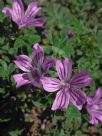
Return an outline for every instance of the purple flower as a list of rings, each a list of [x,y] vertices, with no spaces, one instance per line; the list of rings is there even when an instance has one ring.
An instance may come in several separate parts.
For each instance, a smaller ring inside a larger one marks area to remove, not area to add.
[[[87,97],[87,108],[88,112],[90,115],[90,122],[92,125],[100,123],[102,123],[102,88],[98,88],[96,91],[96,95],[93,97]]]
[[[44,57],[44,53],[43,50],[37,42],[33,47],[33,52],[32,59],[25,55],[19,55],[15,61],[14,62],[16,65],[18,67],[23,71],[25,72],[21,74],[17,74],[13,75],[14,78],[17,84],[16,87],[19,87],[26,84],[30,84],[36,87],[41,87],[42,84],[41,83],[40,78],[48,73],[49,70],[55,62],[53,58],[49,57]]]
[[[74,36],[74,32],[72,31],[68,31],[67,36],[68,34],[68,38],[70,38]]]
[[[61,61],[62,60],[57,60],[56,63],[56,68],[59,78],[60,79],[49,77],[44,77],[41,79],[42,85],[43,83],[43,88],[48,92],[53,92],[58,91],[56,97],[52,106],[52,110],[55,110],[63,108],[67,108],[69,101],[72,102],[80,111],[82,108],[82,106],[86,101],[84,93],[80,91],[80,87],[81,88],[88,86],[91,83],[92,79],[90,77],[87,71],[82,71],[77,74],[71,78],[72,70],[72,64],[71,60],[66,58],[65,60]]]
[[[38,7],[36,0],[32,0],[32,1],[29,5],[25,13],[24,8],[24,6],[22,2],[22,0],[14,0],[12,5],[12,9],[11,9],[8,7],[4,7],[2,11],[2,12],[11,18],[12,18],[12,20],[20,27],[18,28],[30,27],[34,26],[37,27],[41,27],[43,26],[45,22],[45,18],[44,17],[40,17],[36,19],[35,18],[36,15],[40,12],[41,12],[42,8]]]

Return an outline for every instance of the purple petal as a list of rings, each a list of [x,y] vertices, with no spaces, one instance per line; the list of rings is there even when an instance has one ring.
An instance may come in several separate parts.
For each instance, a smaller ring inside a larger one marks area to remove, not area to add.
[[[96,119],[98,119],[101,123],[102,121],[102,110],[101,112],[102,109],[98,109],[101,111],[98,111],[98,110],[94,112]]]
[[[39,77],[33,77],[30,81],[33,86],[40,88],[42,87],[42,84]]]
[[[92,78],[90,77],[88,72],[86,71],[82,71],[80,72],[73,77],[70,83],[72,86],[79,88],[85,87],[91,84],[92,80]]]
[[[101,100],[102,96],[102,88],[98,88],[96,91],[96,93],[95,97],[87,97],[87,110],[90,115],[90,123],[94,125],[95,124],[97,124],[101,122],[102,124],[102,98]]]
[[[90,124],[95,125],[93,124],[97,124],[101,122],[102,124],[102,109],[100,109],[100,106],[99,108],[97,104],[95,105],[90,104],[92,105],[87,105],[87,110],[90,116]]]
[[[17,74],[13,75],[13,77],[16,82],[16,87],[18,88],[24,85],[29,83],[29,80],[25,78],[26,74],[27,73],[22,73],[24,74]]]
[[[57,60],[56,63],[56,69],[60,79],[66,81],[68,81],[71,75],[72,71],[72,64],[71,60],[66,58],[65,60],[61,61],[62,60]]]
[[[36,1],[32,1],[29,5],[26,11],[25,15],[25,19],[28,20],[31,18],[35,17],[40,11],[41,13],[42,8],[41,8],[37,6],[37,2]]]
[[[94,125],[100,123],[101,122],[102,124],[102,112],[96,111],[92,111],[88,114],[90,114],[90,123]]]
[[[54,92],[60,89],[61,88],[60,81],[56,78],[48,77],[44,77],[42,78],[41,79],[41,80],[44,90],[48,92]]]
[[[69,103],[69,97],[68,93],[63,90],[62,90],[58,92],[54,101],[51,109],[54,110],[55,110],[63,108],[67,108]]]
[[[56,60],[54,58],[50,57],[46,57],[44,60],[44,62],[42,66],[43,72],[47,73],[52,66],[54,65]]]
[[[32,62],[31,58],[27,57],[29,56],[23,55],[19,55],[15,61],[14,62],[17,66],[18,67],[22,70],[26,72],[30,72],[29,71],[31,67],[31,60]]]
[[[92,105],[94,103],[94,99],[91,97],[87,96],[86,99],[87,97],[87,103],[88,105]]]
[[[33,47],[33,56],[32,61],[33,59],[32,63],[38,67],[42,67],[41,66],[44,60],[44,52],[40,45],[38,44],[40,43],[36,43]]]
[[[72,63],[71,59],[66,58],[64,62],[65,69],[65,73],[66,77],[65,78],[67,82],[70,78],[72,73]]]
[[[97,124],[98,124],[98,120],[94,117],[91,115],[90,118],[90,124],[94,125]]]
[[[98,101],[97,104],[101,110],[102,108],[102,99]]]
[[[14,21],[19,25],[20,24],[22,19],[23,19],[24,15],[24,7],[22,1],[23,0],[14,0],[13,5],[13,10],[12,8],[13,12],[13,16],[12,17],[13,21]]]
[[[87,104],[90,105],[97,105],[101,107],[102,107],[102,99],[101,101],[102,95],[102,88],[98,88],[96,91],[96,95],[94,97],[90,96],[91,97],[87,96]]]
[[[12,10],[8,7],[4,7],[2,11],[3,13],[10,17],[12,17]]]
[[[26,26],[29,27],[35,26],[36,27],[43,27],[43,26],[45,22],[45,17],[39,17],[41,18],[34,19],[32,18],[26,21]]]
[[[75,33],[73,31],[69,31],[67,32],[68,38],[72,38],[73,37]]]
[[[99,100],[102,96],[102,88],[98,88],[96,91],[96,94],[94,98],[95,99]]]
[[[85,105],[86,99],[85,94],[82,92],[78,90],[71,89],[70,92],[70,102],[75,106],[79,109],[77,110],[81,110],[83,105],[84,103]]]

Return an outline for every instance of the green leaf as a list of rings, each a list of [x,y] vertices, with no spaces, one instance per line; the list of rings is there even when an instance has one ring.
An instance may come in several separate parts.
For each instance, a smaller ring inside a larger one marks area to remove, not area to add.
[[[32,99],[32,103],[37,107],[41,107],[40,108],[42,107],[43,109],[44,105],[38,101],[33,101]]]
[[[76,122],[77,123],[77,127],[80,126],[81,120],[81,114],[76,108],[75,106],[74,108],[74,106],[70,104],[68,107],[68,109],[66,113],[66,119],[65,124],[70,127],[70,126],[74,120],[74,124]]]
[[[22,133],[24,129],[17,129],[13,131],[11,131],[9,132],[9,136],[21,136],[21,132]]]
[[[15,69],[14,64],[11,63],[8,68],[9,74],[11,74]]]
[[[25,45],[26,47],[26,44],[24,40],[18,38],[18,40],[17,38],[14,44],[14,49],[17,54],[18,50],[18,49],[22,49]]]

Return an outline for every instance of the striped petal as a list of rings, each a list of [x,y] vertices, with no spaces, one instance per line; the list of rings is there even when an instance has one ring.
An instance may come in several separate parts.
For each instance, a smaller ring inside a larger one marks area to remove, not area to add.
[[[37,2],[36,0],[33,0],[29,5],[26,11],[25,15],[25,19],[28,20],[31,18],[35,17],[42,9],[43,8],[38,7]]]
[[[69,103],[69,96],[67,92],[63,90],[60,90],[57,94],[55,100],[54,101],[51,109],[54,110],[65,108],[67,108]]]
[[[74,76],[73,77],[70,82],[71,85],[78,88],[82,88],[87,86],[91,84],[92,80],[92,79],[87,71],[82,71],[80,72]]]
[[[17,74],[13,75],[13,77],[16,82],[16,87],[18,88],[24,85],[29,83],[29,80],[25,77],[27,77],[27,74],[25,73],[21,74]]]
[[[43,48],[38,44],[40,43],[36,43],[35,45],[34,43],[33,50],[32,65],[33,64],[37,67],[41,68],[41,66],[44,60],[44,53]]]
[[[98,88],[96,91],[96,95],[95,95],[94,99],[98,99],[97,100],[101,98],[102,96],[102,88]]]
[[[45,22],[45,17],[39,17],[41,18],[34,19],[32,18],[26,21],[26,27],[33,27],[31,26],[39,27],[43,27],[43,26]]]
[[[70,92],[70,102],[79,110],[81,110],[83,105],[84,103],[85,105],[86,99],[86,98],[83,92],[82,92],[78,90],[71,89]]]
[[[44,77],[42,78],[41,79],[41,80],[43,87],[45,90],[45,91],[50,92],[54,92],[60,89],[61,88],[60,81],[56,78],[48,77]]]
[[[60,79],[66,81],[68,81],[71,76],[72,72],[72,63],[70,59],[66,58],[65,60],[61,61],[62,60],[57,60],[56,63],[56,69]]]
[[[93,113],[90,113],[90,123],[93,125],[100,123],[102,123],[102,112],[100,111],[101,112],[97,111],[93,111]],[[91,110],[91,112],[92,112],[92,111]]]
[[[24,16],[24,7],[22,1],[23,0],[14,0],[12,9],[13,11],[13,16],[12,17],[13,21],[14,21],[19,25],[20,24],[22,19]]]
[[[29,56],[23,55],[19,55],[15,61],[14,62],[16,65],[18,67],[22,70],[26,72],[30,72],[29,71],[31,67],[31,60],[32,62],[31,58],[27,57]]]
[[[55,61],[56,61],[54,58],[50,57],[46,57],[44,60],[42,67],[43,72],[46,73],[48,72],[53,65],[55,65]]]
[[[2,11],[3,13],[12,18],[12,14],[13,14],[11,9],[8,7],[4,7]]]

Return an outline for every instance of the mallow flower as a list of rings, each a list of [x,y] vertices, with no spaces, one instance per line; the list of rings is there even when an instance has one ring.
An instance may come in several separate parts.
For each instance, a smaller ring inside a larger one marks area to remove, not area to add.
[[[86,102],[86,98],[85,97],[84,92],[81,91],[81,88],[88,86],[91,83],[92,79],[87,71],[80,71],[78,74],[74,75],[71,79],[72,71],[72,61],[70,59],[66,58],[64,59],[66,60],[57,60],[56,63],[56,68],[58,75],[59,78],[47,77],[43,77],[42,76],[41,81],[43,85],[44,90],[48,92],[54,92],[58,91],[55,99],[52,106],[52,110],[55,110],[63,108],[67,108],[67,107],[69,103],[70,102],[80,110],[82,109],[82,105]]]
[[[34,86],[35,87],[42,87],[42,84],[40,80],[42,76],[45,76],[48,72],[49,70],[55,62],[55,60],[51,57],[46,57],[44,56],[44,52],[40,45],[37,42],[33,47],[32,59],[27,56],[23,54],[24,55],[19,55],[15,61],[14,62],[18,68],[20,68],[23,72],[24,70],[24,73],[14,74],[13,77],[16,82],[16,86],[17,88],[22,86],[26,84],[30,84]]]
[[[93,97],[91,97],[87,96],[87,110],[90,116],[90,124],[94,125],[95,124],[102,123],[102,88],[98,88],[96,91],[96,95]]]
[[[12,6],[12,8],[6,7],[3,8],[2,12],[11,18],[12,18],[12,20],[20,27],[18,28],[30,27],[34,26],[37,27],[41,27],[43,26],[45,22],[45,18],[43,17],[35,18],[38,13],[41,12],[42,8],[40,6],[39,8],[36,0],[31,0],[33,1],[29,4],[27,9],[25,13],[23,2],[22,4],[22,0],[14,0]]]
[[[73,37],[75,33],[73,31],[69,31],[67,32],[68,38],[72,38]]]

